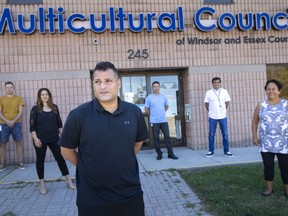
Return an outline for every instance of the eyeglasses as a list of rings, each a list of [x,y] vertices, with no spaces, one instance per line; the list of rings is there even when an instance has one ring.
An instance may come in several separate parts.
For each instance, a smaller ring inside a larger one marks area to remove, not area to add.
[[[212,83],[222,83],[219,81],[215,81]]]

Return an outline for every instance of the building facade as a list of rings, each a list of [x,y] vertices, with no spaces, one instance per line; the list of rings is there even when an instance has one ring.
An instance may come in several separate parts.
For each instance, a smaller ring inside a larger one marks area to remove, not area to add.
[[[25,106],[22,118],[24,139],[24,147],[25,163],[35,162],[35,154],[29,129],[29,117],[31,108],[35,104],[38,88],[46,87],[51,90],[54,102],[59,106],[63,123],[72,109],[93,98],[89,72],[99,61],[111,61],[119,70],[122,83],[119,95],[122,99],[137,105],[144,111],[145,97],[151,93],[151,83],[157,79],[161,84],[161,91],[169,98],[170,108],[166,113],[174,146],[186,146],[194,150],[208,149],[208,116],[204,104],[204,93],[212,87],[211,83],[212,77],[219,76],[222,80],[222,87],[227,89],[232,99],[228,112],[230,148],[252,146],[251,121],[256,104],[265,98],[264,86],[267,78],[276,78],[286,84],[282,93],[284,97],[288,95],[287,65],[288,61],[288,24],[287,1],[250,0],[216,1],[199,0],[191,1],[186,0],[174,1],[170,0],[157,2],[151,0],[143,1],[128,0],[100,1],[95,2],[85,0],[81,1],[69,0],[55,1],[35,0],[0,0],[0,72],[1,96],[5,94],[4,82],[13,81],[16,87],[16,94],[24,98]],[[15,147],[11,138],[7,153],[7,164],[13,164],[17,162]],[[219,130],[215,144],[216,148],[223,148]],[[143,148],[152,148],[153,144],[151,139],[144,144]],[[53,160],[52,155],[48,153],[47,160]]]

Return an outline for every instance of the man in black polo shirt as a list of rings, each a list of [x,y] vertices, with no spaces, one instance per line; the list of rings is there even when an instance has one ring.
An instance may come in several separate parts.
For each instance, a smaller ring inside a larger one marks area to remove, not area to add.
[[[118,97],[118,93],[121,83],[116,69],[112,63],[108,62],[100,62],[96,66],[94,71],[91,71],[91,77],[94,93],[96,98],[89,102],[81,105],[77,108],[71,111],[64,126],[60,142],[62,155],[73,164],[77,166],[76,172],[77,192],[77,200],[78,212],[80,216],[99,216],[103,215],[120,216],[140,216],[144,215],[144,209],[143,194],[139,178],[139,171],[136,154],[140,149],[144,140],[148,139],[148,133],[146,125],[141,109],[134,105],[123,101]]]

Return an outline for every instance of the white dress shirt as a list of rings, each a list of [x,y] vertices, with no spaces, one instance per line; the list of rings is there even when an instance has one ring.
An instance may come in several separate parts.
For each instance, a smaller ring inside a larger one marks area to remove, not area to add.
[[[215,119],[222,119],[226,118],[226,113],[227,111],[225,102],[231,101],[231,99],[229,95],[227,90],[222,88],[217,89],[219,90],[211,89],[206,92],[204,102],[209,104],[209,110],[208,114],[210,118]]]

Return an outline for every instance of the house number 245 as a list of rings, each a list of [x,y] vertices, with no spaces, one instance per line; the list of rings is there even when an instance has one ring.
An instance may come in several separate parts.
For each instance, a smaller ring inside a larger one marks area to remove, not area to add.
[[[138,59],[136,58],[140,59],[142,58],[146,59],[149,58],[149,53],[148,49],[138,49],[136,50],[130,49],[127,51],[128,55],[128,59]]]

